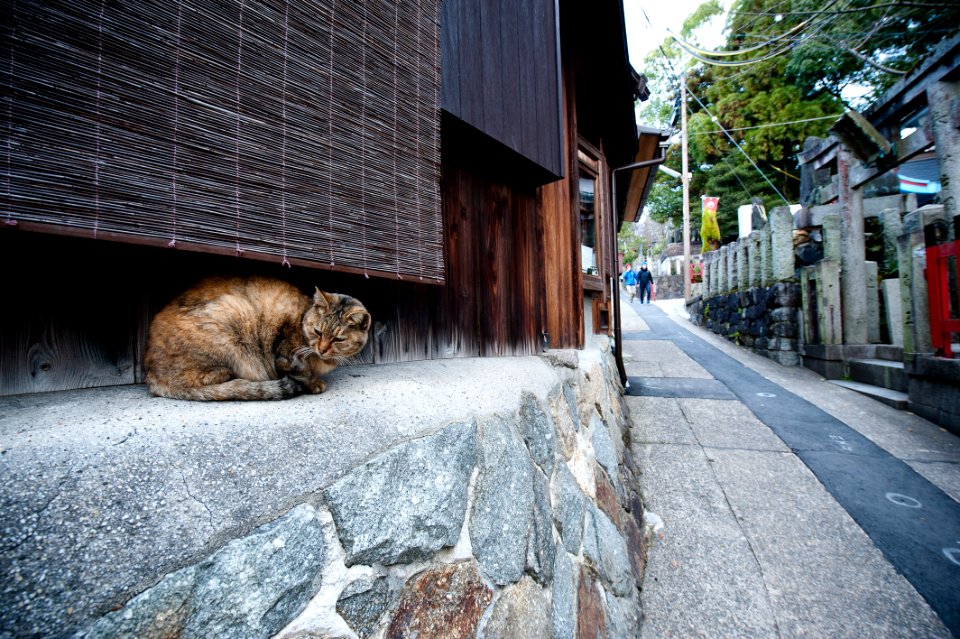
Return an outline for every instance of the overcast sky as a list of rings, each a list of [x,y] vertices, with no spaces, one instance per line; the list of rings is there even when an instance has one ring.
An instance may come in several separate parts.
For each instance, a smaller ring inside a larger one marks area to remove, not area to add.
[[[623,0],[630,61],[633,67],[639,72],[643,73],[643,58],[667,37],[666,29],[669,28],[678,33],[684,20],[702,4],[703,0]],[[709,48],[717,47],[723,43],[722,30],[726,16],[713,20],[709,27],[697,33],[700,45]],[[733,0],[722,0],[722,5],[728,8]],[[644,11],[649,19],[649,24],[644,15]]]

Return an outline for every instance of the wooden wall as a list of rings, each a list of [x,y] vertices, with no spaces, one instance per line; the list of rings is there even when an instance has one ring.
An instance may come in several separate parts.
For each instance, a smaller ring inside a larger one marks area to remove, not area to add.
[[[512,2],[496,0],[445,0],[441,8],[441,105],[444,110],[515,151],[543,169],[540,184],[562,176],[565,166],[562,159],[559,36],[557,0],[519,0]]]
[[[545,269],[535,187],[514,178],[525,172],[505,159],[503,153],[466,129],[451,127],[445,135],[441,195],[445,238],[446,284],[441,286],[410,280],[372,278],[281,264],[177,250],[43,234],[14,228],[0,229],[0,267],[5,275],[4,311],[0,316],[0,396],[143,382],[142,361],[151,317],[170,299],[203,276],[218,274],[260,274],[285,278],[308,292],[315,286],[357,297],[369,308],[374,319],[373,337],[358,361],[376,363],[476,356],[526,355],[541,352],[544,309],[544,285],[557,286],[555,278]]]

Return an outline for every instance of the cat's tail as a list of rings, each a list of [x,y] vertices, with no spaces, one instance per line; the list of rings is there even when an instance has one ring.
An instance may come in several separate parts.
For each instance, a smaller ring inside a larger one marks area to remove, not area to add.
[[[297,382],[287,377],[278,380],[256,381],[234,379],[223,383],[194,387],[164,383],[155,379],[148,380],[148,386],[151,393],[157,396],[177,399],[199,401],[231,401],[278,400],[287,399],[303,393],[303,387]]]

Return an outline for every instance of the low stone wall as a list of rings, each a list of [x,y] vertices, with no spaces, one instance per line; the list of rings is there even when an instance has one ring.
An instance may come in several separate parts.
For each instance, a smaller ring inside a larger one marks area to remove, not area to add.
[[[908,375],[909,395],[909,410],[949,430],[955,434],[960,435],[960,359],[950,359],[923,354],[909,353],[905,357],[905,370]]]
[[[738,344],[785,365],[796,365],[800,363],[798,344],[801,298],[799,285],[792,282],[781,282],[769,287],[757,287],[738,292],[719,295],[701,301],[690,309],[691,318],[700,325]]]
[[[655,278],[656,292],[656,298],[664,300],[669,299],[678,299],[684,297],[684,285],[683,276],[679,275],[662,275]]]
[[[276,403],[193,403],[151,398],[142,386],[0,398],[4,473],[0,481],[3,587],[0,602],[0,637],[298,637],[636,637],[640,622],[639,588],[643,572],[642,507],[627,439],[622,389],[605,339],[597,350],[552,352],[542,357],[460,360],[343,368],[333,373],[328,393]]]

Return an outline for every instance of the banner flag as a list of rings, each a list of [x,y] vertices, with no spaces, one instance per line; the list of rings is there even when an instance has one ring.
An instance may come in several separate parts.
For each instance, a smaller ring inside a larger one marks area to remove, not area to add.
[[[900,192],[906,193],[929,194],[935,194],[940,192],[942,184],[938,181],[934,181],[909,177],[902,174],[898,174],[900,186]]]

